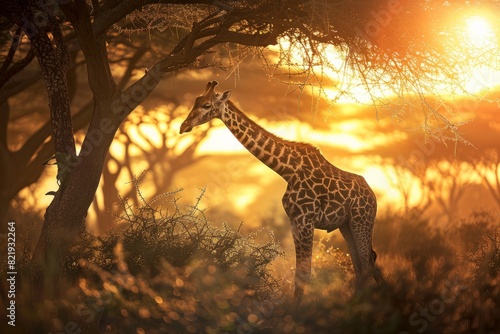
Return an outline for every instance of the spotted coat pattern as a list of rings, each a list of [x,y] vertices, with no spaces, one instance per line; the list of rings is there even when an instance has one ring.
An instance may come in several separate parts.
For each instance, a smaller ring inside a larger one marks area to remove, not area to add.
[[[189,132],[194,127],[216,118],[221,119],[234,136],[258,159],[285,179],[288,185],[282,201],[285,210],[291,222],[296,255],[295,293],[299,298],[302,294],[304,285],[310,280],[314,228],[329,231],[339,228],[348,245],[356,275],[357,287],[369,276],[373,275],[377,281],[382,279],[374,264],[376,255],[372,248],[372,236],[377,207],[376,198],[372,190],[363,177],[340,169],[328,162],[318,149],[310,144],[288,141],[268,132],[250,119],[229,100],[230,91],[219,94],[214,91],[217,81],[208,82],[204,94],[196,99],[193,108],[180,128],[180,133]]]

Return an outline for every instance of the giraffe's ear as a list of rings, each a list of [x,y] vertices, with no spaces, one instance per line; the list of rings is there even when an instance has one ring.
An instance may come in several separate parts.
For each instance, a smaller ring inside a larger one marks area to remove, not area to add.
[[[214,80],[215,81],[211,81],[207,83],[204,94],[206,94],[211,91],[213,91],[218,84],[218,82]]]
[[[212,82],[208,82],[205,88],[204,94],[206,94],[210,89]]]
[[[227,91],[225,91],[221,96],[221,102],[226,102],[229,98],[231,94],[231,91],[229,90]]]

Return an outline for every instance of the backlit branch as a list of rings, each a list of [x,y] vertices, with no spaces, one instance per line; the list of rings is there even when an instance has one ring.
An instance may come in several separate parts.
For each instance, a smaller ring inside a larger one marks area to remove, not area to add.
[[[11,46],[5,59],[0,69],[0,88],[11,78],[16,74],[26,67],[34,58],[34,52],[30,49],[26,56],[11,66],[14,55],[17,50],[23,33],[21,28],[19,27],[16,31],[13,37]]]

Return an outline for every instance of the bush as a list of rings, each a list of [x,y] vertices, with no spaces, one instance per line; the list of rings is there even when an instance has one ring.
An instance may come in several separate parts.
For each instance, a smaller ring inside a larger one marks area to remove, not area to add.
[[[413,214],[414,213],[411,209],[407,215],[399,214],[387,214],[378,218],[375,225],[374,240],[374,249],[384,260],[384,256],[391,258],[389,263],[385,264],[397,270],[402,268],[397,268],[397,264],[402,262],[411,268],[411,274],[415,276],[418,281],[434,280],[433,274],[442,275],[443,272],[449,272],[458,265],[457,253],[459,250],[454,243],[454,239],[450,238],[450,234],[433,225],[429,219]]]
[[[492,232],[484,234],[480,240],[475,251],[470,252],[466,255],[466,259],[470,262],[470,268],[472,279],[470,290],[470,298],[468,298],[461,309],[460,318],[471,328],[478,332],[484,333],[497,332],[500,327],[500,228],[496,227]]]
[[[61,299],[44,301],[43,305],[26,306],[22,312],[24,325],[28,331],[64,332],[66,326],[82,329],[82,333],[101,331],[120,333],[183,333],[191,331],[217,333],[224,330],[233,331],[242,326],[256,325],[264,305],[268,306],[281,295],[280,282],[274,278],[267,266],[276,258],[285,255],[273,235],[262,230],[246,235],[240,233],[241,225],[234,230],[225,223],[219,228],[209,222],[200,206],[203,191],[193,206],[178,206],[179,191],[163,195],[148,202],[141,195],[142,205],[134,209],[127,201],[122,201],[123,213],[117,220],[116,228],[103,236],[84,235],[72,249],[65,266],[65,280],[66,293]]]

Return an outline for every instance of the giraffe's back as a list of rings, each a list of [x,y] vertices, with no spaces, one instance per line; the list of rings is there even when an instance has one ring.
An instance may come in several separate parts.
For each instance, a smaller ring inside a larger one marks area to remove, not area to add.
[[[376,211],[376,198],[371,188],[362,176],[339,169],[324,158],[320,151],[312,146],[304,146],[304,150],[300,156],[300,164],[293,178],[289,179],[287,190],[283,199],[285,210],[290,211],[291,215],[304,214],[307,209],[315,212],[315,228],[331,231],[338,228],[355,216],[365,215],[374,218]]]

